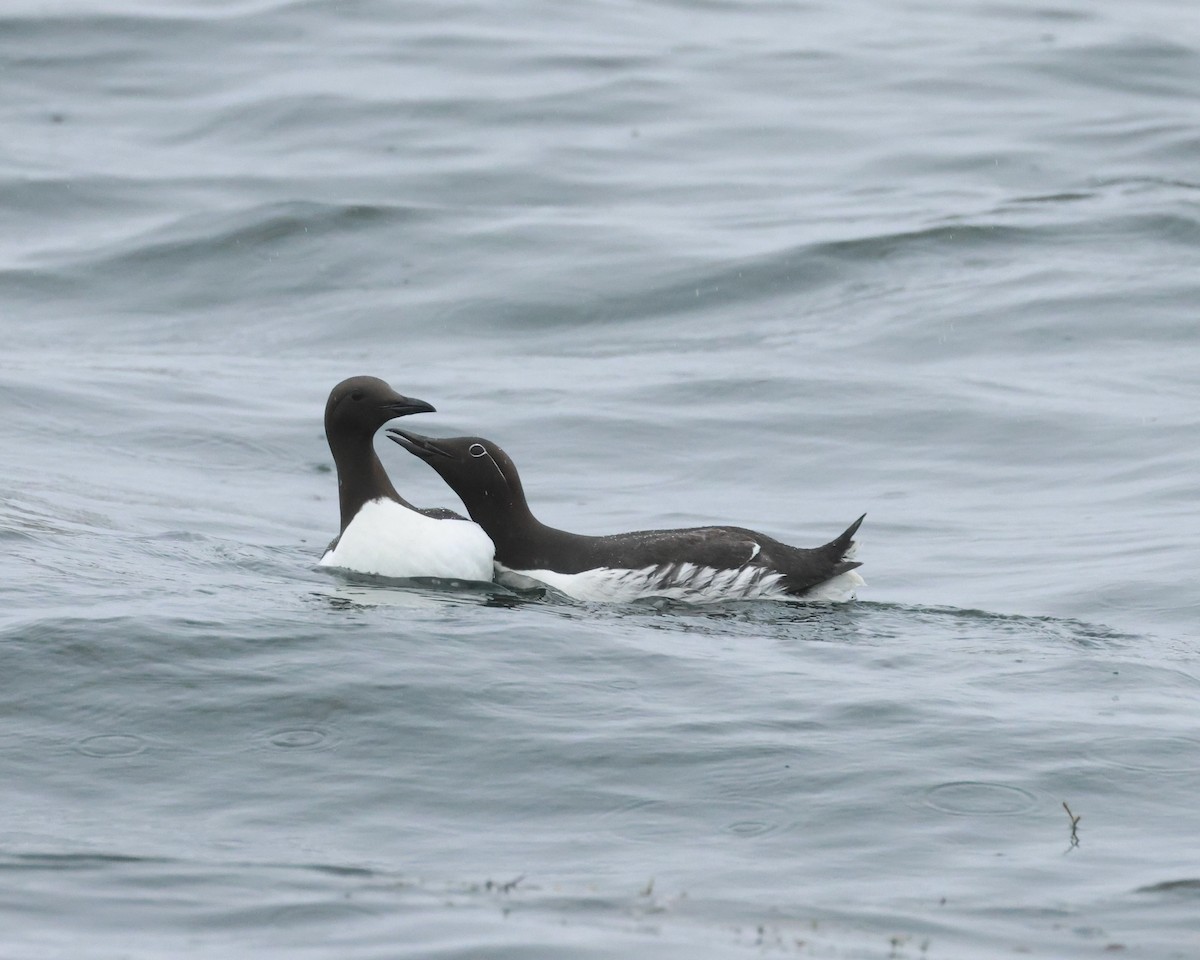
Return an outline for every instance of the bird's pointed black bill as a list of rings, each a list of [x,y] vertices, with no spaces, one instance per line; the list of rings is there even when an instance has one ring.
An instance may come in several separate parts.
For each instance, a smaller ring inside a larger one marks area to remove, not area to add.
[[[407,397],[400,397],[395,401],[389,403],[384,406],[392,416],[399,417],[422,413],[432,413],[437,411],[433,405],[420,399]]]
[[[453,455],[441,448],[434,439],[393,427],[386,431],[388,437],[411,453],[426,460],[436,457],[448,458]]]

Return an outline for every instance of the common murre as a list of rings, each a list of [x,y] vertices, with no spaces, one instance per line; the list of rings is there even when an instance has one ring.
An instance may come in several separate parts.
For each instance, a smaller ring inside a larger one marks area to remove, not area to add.
[[[864,581],[854,569],[862,564],[849,559],[855,546],[852,539],[866,514],[833,541],[813,549],[796,548],[746,528],[723,526],[633,532],[608,536],[588,536],[569,533],[543,524],[530,512],[517,470],[509,457],[495,444],[481,437],[431,438],[390,427],[388,437],[431,465],[462,499],[469,513],[495,543],[497,581],[515,587],[546,585],[577,599],[621,602],[654,597],[702,603],[738,599],[813,600],[848,600]]]
[[[420,510],[398,495],[373,447],[373,438],[378,429],[393,418],[435,410],[428,402],[400,395],[381,379],[363,376],[346,379],[333,388],[328,398],[324,418],[326,435],[337,470],[341,528],[318,564],[393,578],[423,577],[491,581],[494,575],[492,542],[478,525],[449,509],[437,508]]]

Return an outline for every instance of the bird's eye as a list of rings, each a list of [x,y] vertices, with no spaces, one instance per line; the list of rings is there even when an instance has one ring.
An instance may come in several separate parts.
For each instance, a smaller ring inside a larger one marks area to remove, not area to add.
[[[364,394],[362,390],[356,390],[350,395],[352,400],[357,401],[362,401]]]
[[[470,446],[468,451],[471,456],[476,458],[484,456],[488,453],[487,452],[483,445],[478,443],[475,443]]]

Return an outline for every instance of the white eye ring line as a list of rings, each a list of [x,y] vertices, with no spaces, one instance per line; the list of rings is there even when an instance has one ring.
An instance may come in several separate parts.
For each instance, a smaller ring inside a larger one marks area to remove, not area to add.
[[[507,486],[508,480],[503,470],[490,453],[484,444],[480,443],[472,443],[468,448],[469,455],[473,458],[479,458],[486,457],[496,470],[500,477],[503,484]]]

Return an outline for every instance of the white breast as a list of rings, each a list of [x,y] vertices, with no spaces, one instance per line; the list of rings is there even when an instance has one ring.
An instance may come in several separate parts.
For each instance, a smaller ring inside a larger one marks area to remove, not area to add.
[[[335,546],[320,559],[319,565],[337,567],[363,573],[396,578],[425,577],[487,581],[493,580],[494,547],[490,539],[477,524],[468,520],[437,519],[426,516],[386,498],[366,502],[343,533]]]

